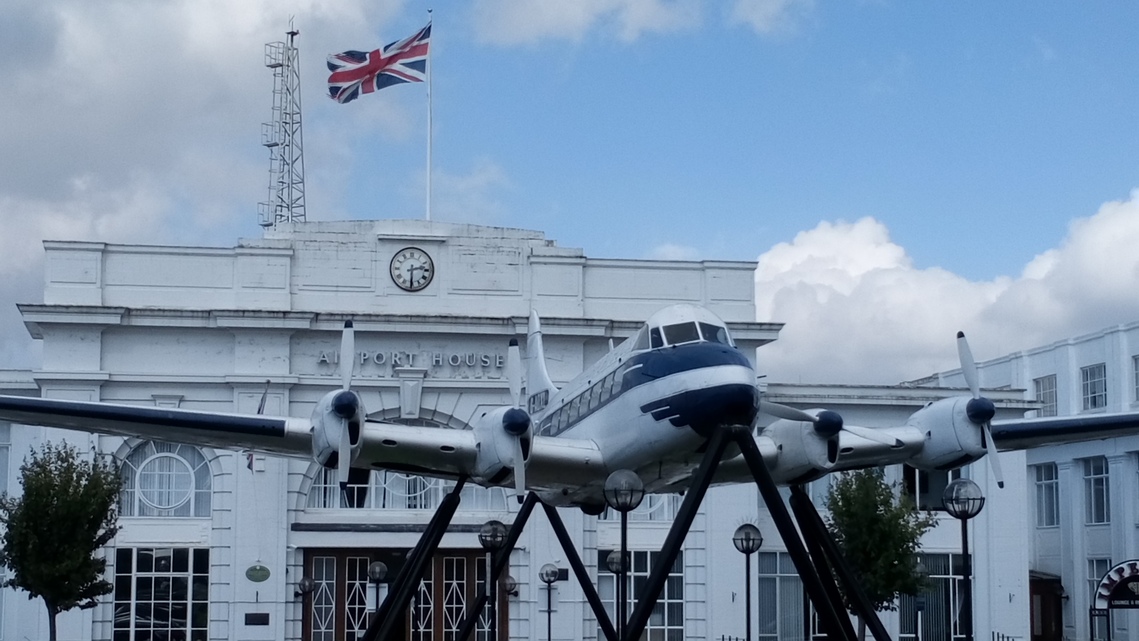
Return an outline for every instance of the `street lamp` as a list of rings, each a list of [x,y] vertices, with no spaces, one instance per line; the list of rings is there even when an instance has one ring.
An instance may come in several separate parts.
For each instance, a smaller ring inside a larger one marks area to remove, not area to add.
[[[553,583],[558,580],[559,571],[555,565],[548,563],[540,567],[539,576],[540,580],[546,584],[547,594],[547,640],[552,641],[552,595]]]
[[[314,591],[316,586],[314,579],[308,576],[303,576],[298,582],[296,591],[294,595],[296,597],[306,597]]]
[[[507,595],[517,597],[518,595],[518,584],[516,579],[512,575],[507,575],[503,580],[503,586]]]
[[[368,566],[367,571],[368,578],[375,585],[375,606],[374,611],[378,611],[381,603],[380,598],[380,585],[386,577],[388,569],[385,563],[381,561],[374,561]]]
[[[627,513],[639,506],[644,496],[644,484],[636,473],[626,468],[612,472],[607,478],[604,485],[604,497],[607,505],[620,513],[620,549],[621,559],[617,590],[617,615],[618,619],[616,629],[617,635],[620,640],[625,622],[628,597],[628,587],[627,574],[629,569],[627,559]]]
[[[962,614],[961,619],[964,629],[964,641],[973,641],[973,612],[971,564],[968,545],[968,521],[980,513],[986,501],[978,485],[970,479],[960,478],[948,483],[942,497],[947,513],[961,521],[962,577]]]
[[[763,538],[757,526],[750,523],[745,523],[736,529],[732,539],[733,543],[737,550],[745,555],[745,572],[746,598],[745,602],[746,608],[746,641],[752,641],[752,625],[751,616],[752,612],[751,595],[751,565],[750,561],[751,555],[759,550],[763,542]]]
[[[489,628],[491,641],[496,641],[498,627],[497,623],[496,600],[497,595],[492,580],[493,566],[492,562],[494,553],[502,549],[506,541],[507,535],[507,528],[503,523],[497,520],[490,520],[483,524],[479,531],[478,538],[480,544],[486,551],[486,593],[489,606]]]

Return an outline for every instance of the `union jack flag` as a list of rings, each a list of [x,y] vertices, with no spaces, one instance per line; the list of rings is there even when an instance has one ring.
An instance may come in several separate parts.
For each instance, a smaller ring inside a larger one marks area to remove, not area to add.
[[[367,94],[391,85],[408,82],[421,82],[425,80],[431,26],[429,22],[425,27],[411,37],[391,43],[382,48],[367,53],[353,50],[331,55],[327,58],[327,65],[331,73],[328,80],[330,97],[340,103],[347,103],[359,97],[361,93]]]

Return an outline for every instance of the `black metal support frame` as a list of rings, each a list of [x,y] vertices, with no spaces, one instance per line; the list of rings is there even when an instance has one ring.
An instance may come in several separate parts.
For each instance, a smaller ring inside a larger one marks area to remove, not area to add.
[[[579,583],[596,617],[604,635],[610,641],[617,641],[618,638],[612,621],[610,620],[598,593],[584,565],[562,520],[555,507],[543,504],[545,512],[565,553]]]
[[[536,494],[529,492],[525,499],[508,531],[507,537],[502,547],[498,550],[494,551],[491,572],[489,579],[490,585],[497,585],[499,578],[509,563],[510,553],[514,548],[535,506],[539,502]],[[484,590],[467,609],[464,615],[464,619],[456,638],[460,641],[466,641],[474,630],[481,612],[488,602],[490,596]],[[498,622],[493,620],[493,613],[491,625],[496,626]]]
[[[818,553],[824,560],[828,569],[836,575],[857,613],[870,630],[876,641],[891,641],[890,637],[852,568],[848,564],[835,543],[813,503],[800,485],[794,485],[791,490],[790,503],[803,533],[810,532],[808,542],[815,540],[820,549]],[[840,595],[836,603],[842,604]],[[814,557],[817,553],[812,549],[811,553]]]
[[[417,591],[428,562],[432,559],[459,505],[461,492],[466,482],[466,478],[460,478],[452,490],[444,497],[415,548],[411,552],[392,585],[387,596],[366,630],[357,638],[361,641],[391,640],[399,618],[393,614],[403,612],[407,609],[413,595]]]
[[[543,504],[544,510],[607,641],[629,641],[641,638],[653,609],[662,594],[668,577],[728,444],[733,441],[738,445],[805,588],[805,593],[815,608],[825,633],[835,641],[856,641],[856,636],[835,581],[836,574],[877,641],[890,641],[888,634],[808,497],[799,486],[793,487],[791,501],[799,529],[784,503],[747,426],[732,426],[712,431],[704,454],[635,607],[619,638],[593,583],[556,508]],[[359,638],[363,641],[391,640],[397,618],[390,614],[405,611],[458,506],[462,479],[441,504],[420,541],[401,570],[371,625]],[[509,562],[509,556],[539,499],[530,492],[511,526],[504,546],[493,554],[491,583],[496,583]],[[467,610],[458,638],[463,641],[469,638],[488,599],[484,590]]]

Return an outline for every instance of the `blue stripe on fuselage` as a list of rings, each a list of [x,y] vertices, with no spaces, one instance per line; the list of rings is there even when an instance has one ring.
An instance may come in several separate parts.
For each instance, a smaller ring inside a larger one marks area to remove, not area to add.
[[[750,362],[738,349],[718,343],[699,342],[656,349],[632,356],[626,363],[622,386],[623,391],[678,373],[702,368],[729,365],[738,365],[751,368]]]
[[[738,349],[724,344],[708,342],[699,342],[654,349],[633,355],[618,367],[616,377],[621,383],[607,390],[605,384],[611,373],[543,417],[537,426],[536,433],[544,435],[555,435],[565,432],[599,409],[612,402],[622,394],[637,387],[675,374],[703,368],[731,365],[751,368],[750,362]],[[593,390],[598,386],[602,387],[594,405]],[[579,406],[573,408],[575,401]]]

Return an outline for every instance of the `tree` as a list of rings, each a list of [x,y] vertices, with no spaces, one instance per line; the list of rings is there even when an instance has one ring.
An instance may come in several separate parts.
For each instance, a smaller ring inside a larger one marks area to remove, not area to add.
[[[826,520],[827,527],[845,558],[859,579],[861,585],[874,608],[879,611],[897,609],[896,601],[899,594],[915,594],[924,588],[924,578],[916,572],[920,538],[937,522],[933,514],[916,510],[910,500],[885,481],[882,468],[871,468],[836,475],[827,499],[828,516]],[[865,622],[859,619],[859,638],[865,636]],[[850,599],[844,595],[848,610],[854,613]]]
[[[111,460],[97,456],[92,460],[85,460],[77,448],[69,445],[47,443],[39,452],[33,450],[21,468],[23,495],[18,498],[0,494],[0,523],[5,529],[0,536],[0,562],[8,567],[13,575],[3,585],[28,591],[30,598],[41,597],[48,612],[50,640],[56,640],[56,615],[74,608],[87,609],[95,606],[97,597],[110,593],[114,586],[102,579],[107,561],[96,555],[117,533],[117,502],[122,483],[118,466]]]

